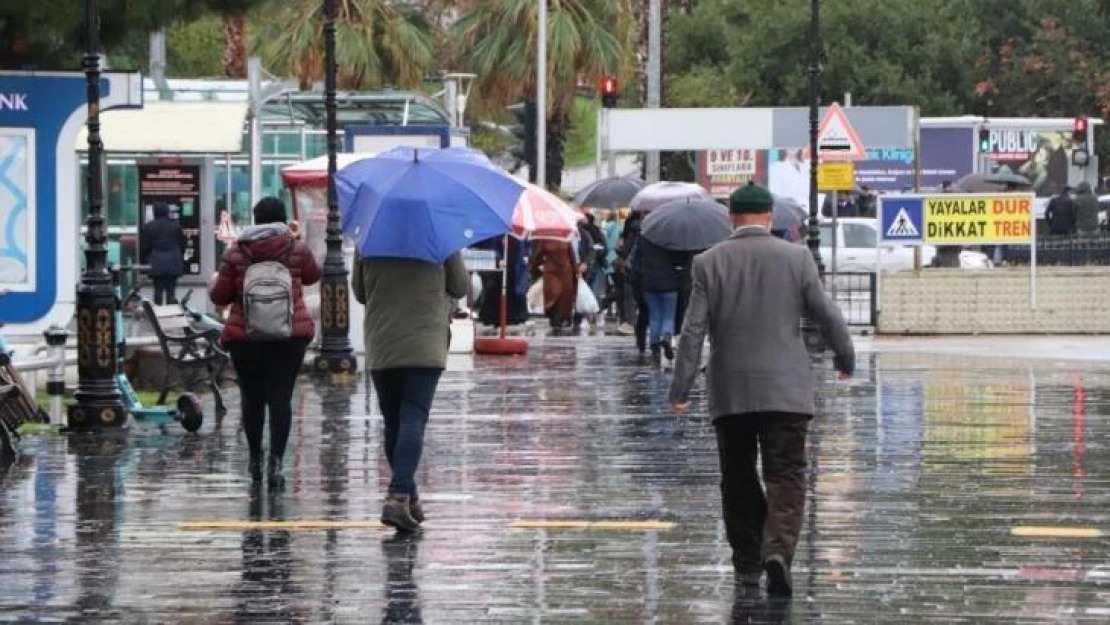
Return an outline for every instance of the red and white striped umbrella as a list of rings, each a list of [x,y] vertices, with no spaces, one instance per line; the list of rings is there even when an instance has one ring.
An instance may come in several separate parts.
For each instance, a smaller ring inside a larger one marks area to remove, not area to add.
[[[536,239],[555,240],[568,242],[578,237],[578,223],[586,218],[555,195],[535,185],[527,184],[517,204],[512,221],[512,235],[519,239]]]

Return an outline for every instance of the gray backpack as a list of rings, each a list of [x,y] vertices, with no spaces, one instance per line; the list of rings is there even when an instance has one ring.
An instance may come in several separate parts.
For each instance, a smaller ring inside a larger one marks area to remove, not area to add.
[[[245,273],[243,284],[243,308],[246,324],[247,339],[253,341],[277,341],[290,339],[292,335],[294,315],[294,290],[292,273],[284,261],[252,261]]]

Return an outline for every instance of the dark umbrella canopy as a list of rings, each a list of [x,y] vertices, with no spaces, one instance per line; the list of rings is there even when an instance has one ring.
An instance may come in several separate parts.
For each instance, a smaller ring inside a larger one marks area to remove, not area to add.
[[[634,196],[646,186],[646,182],[637,177],[611,177],[598,180],[578,192],[572,200],[572,205],[578,208],[608,209],[613,210],[628,207]]]
[[[726,208],[713,201],[703,200],[677,200],[669,203],[653,211],[645,217],[642,226],[642,236],[652,243],[669,251],[699,251],[707,249],[728,238],[732,231],[732,224]]]
[[[808,217],[808,212],[793,199],[785,196],[774,195],[772,223],[771,229],[785,238],[789,241],[793,242],[800,240],[805,221]]]
[[[1012,188],[1020,190],[1026,190],[1032,188],[1032,182],[1023,176],[1009,173],[1000,173],[994,174],[977,173],[964,176],[953,185],[955,191],[969,193],[995,193]]]
[[[674,182],[659,182],[645,187],[632,199],[629,205],[632,211],[646,214],[671,202],[681,200],[701,200],[712,201],[713,199],[701,186],[692,183]]]

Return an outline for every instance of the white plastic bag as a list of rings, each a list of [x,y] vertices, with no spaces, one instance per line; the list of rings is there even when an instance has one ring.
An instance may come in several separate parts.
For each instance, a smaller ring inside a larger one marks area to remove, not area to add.
[[[597,314],[600,309],[599,304],[592,290],[583,278],[579,277],[576,307],[576,312],[582,315],[590,315]]]
[[[530,287],[527,296],[527,303],[530,314],[537,315],[543,315],[545,310],[544,293],[544,282],[542,277]]]

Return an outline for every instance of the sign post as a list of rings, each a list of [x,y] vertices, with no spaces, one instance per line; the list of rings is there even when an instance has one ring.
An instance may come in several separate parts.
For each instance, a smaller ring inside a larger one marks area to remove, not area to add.
[[[831,243],[831,252],[832,256],[830,260],[831,276],[830,292],[835,302],[838,290],[837,280],[839,236],[838,222],[839,216],[839,191],[850,192],[855,189],[855,175],[853,161],[840,161],[838,162],[819,162],[818,167],[818,191],[831,194],[833,233]]]
[[[819,128],[817,139],[818,157],[817,161],[818,173],[818,191],[822,186],[822,172],[824,168],[827,185],[827,191],[831,192],[832,215],[831,268],[831,278],[830,293],[835,302],[837,295],[837,259],[839,243],[839,202],[838,193],[842,191],[850,193],[855,190],[855,179],[853,161],[866,159],[867,155],[865,147],[839,104],[834,102],[827,110]]]
[[[971,245],[1030,245],[1030,307],[1035,310],[1037,305],[1035,199],[1032,193],[1001,193],[997,194],[950,194],[886,196],[880,199],[880,241],[886,243],[966,246]]]

